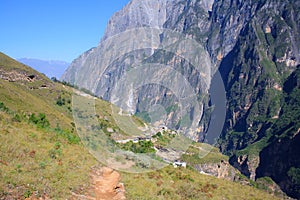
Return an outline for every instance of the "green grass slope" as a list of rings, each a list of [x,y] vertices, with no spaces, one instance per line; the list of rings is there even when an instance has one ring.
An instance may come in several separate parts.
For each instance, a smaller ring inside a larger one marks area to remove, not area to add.
[[[70,195],[70,190],[76,190],[89,183],[89,175],[90,167],[97,163],[93,157],[85,150],[75,132],[71,111],[71,89],[60,84],[52,82],[43,75],[24,65],[19,63],[3,54],[0,54],[0,73],[4,79],[0,79],[0,121],[0,199],[4,199],[11,198],[15,199],[28,197],[33,194],[39,196],[43,196],[45,192],[50,198],[57,199],[66,197]],[[66,99],[64,105],[59,105],[59,99]],[[34,75],[34,81],[26,77]],[[11,78],[16,80],[3,80],[6,78]]]

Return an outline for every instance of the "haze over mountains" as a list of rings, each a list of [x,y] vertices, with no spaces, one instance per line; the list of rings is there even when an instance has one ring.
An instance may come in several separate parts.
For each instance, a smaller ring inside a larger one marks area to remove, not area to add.
[[[31,58],[19,58],[21,59],[16,59],[20,62],[33,68],[41,73],[45,74],[48,78],[56,77],[58,79],[60,78],[69,65],[70,63],[63,61],[50,61],[37,59]]]

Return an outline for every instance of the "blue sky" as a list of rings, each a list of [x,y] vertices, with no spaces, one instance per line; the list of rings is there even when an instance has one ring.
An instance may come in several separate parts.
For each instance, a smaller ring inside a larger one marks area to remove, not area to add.
[[[92,47],[97,46],[104,32],[107,23],[111,15],[120,9],[130,1],[128,0],[0,0],[0,51],[16,59],[25,57],[30,58],[34,58],[46,60],[61,60],[70,62],[84,52]]]

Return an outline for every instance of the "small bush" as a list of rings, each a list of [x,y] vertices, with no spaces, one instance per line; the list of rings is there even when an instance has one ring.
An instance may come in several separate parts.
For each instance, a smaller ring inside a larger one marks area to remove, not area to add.
[[[39,165],[41,169],[45,169],[46,167],[46,163],[44,162],[40,162]]]
[[[138,143],[134,143],[131,141],[128,142],[124,144],[118,144],[120,148],[127,151],[131,151],[135,153],[154,153],[155,151],[153,147],[154,147],[153,143],[150,141],[139,141]]]
[[[0,102],[0,111],[8,112],[9,111],[8,107],[5,106],[3,102]]]
[[[22,120],[21,121],[21,116],[19,114],[15,114],[13,118],[12,117],[13,122],[21,122]]]
[[[28,190],[24,193],[23,197],[24,195],[24,198],[30,198],[31,194],[32,196],[32,191]]]
[[[54,82],[59,82],[59,80],[55,77],[51,77],[51,80]]]
[[[29,118],[29,122],[34,124],[41,128],[46,128],[50,126],[50,124],[44,113],[39,113],[38,117],[37,115],[36,117],[35,114],[31,114]]]
[[[60,149],[56,149],[56,147],[53,149],[49,150],[49,154],[50,158],[54,159],[58,159],[62,154],[62,150],[59,148]]]
[[[160,190],[157,195],[160,196],[166,196],[171,194],[173,192],[169,189],[164,188]]]
[[[62,136],[62,137],[67,139],[69,144],[78,144],[80,143],[80,139],[76,134],[69,131],[70,130],[65,130],[61,129],[60,125],[58,123],[56,127],[54,130],[55,131],[57,135]]]
[[[16,167],[16,169],[15,170],[19,173],[23,172],[22,171],[21,167],[22,169],[22,165],[21,164],[17,164]]]
[[[65,105],[65,98],[63,98],[60,96],[59,96],[56,102],[57,105],[61,106]]]
[[[293,183],[298,184],[299,186],[300,182],[300,168],[296,168],[292,167],[288,172],[288,176],[292,179]]]

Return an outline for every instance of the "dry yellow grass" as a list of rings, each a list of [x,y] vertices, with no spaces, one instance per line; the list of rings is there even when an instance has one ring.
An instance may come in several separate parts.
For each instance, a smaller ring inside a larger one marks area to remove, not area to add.
[[[125,184],[128,199],[136,200],[165,199],[180,199],[184,200],[189,199],[200,200],[198,199],[233,200],[239,199],[246,200],[251,200],[280,199],[260,190],[259,190],[249,186],[244,186],[240,184],[210,176],[202,175],[192,169],[178,168],[176,169],[170,166],[161,170],[144,174],[132,174],[122,173],[122,180]]]

